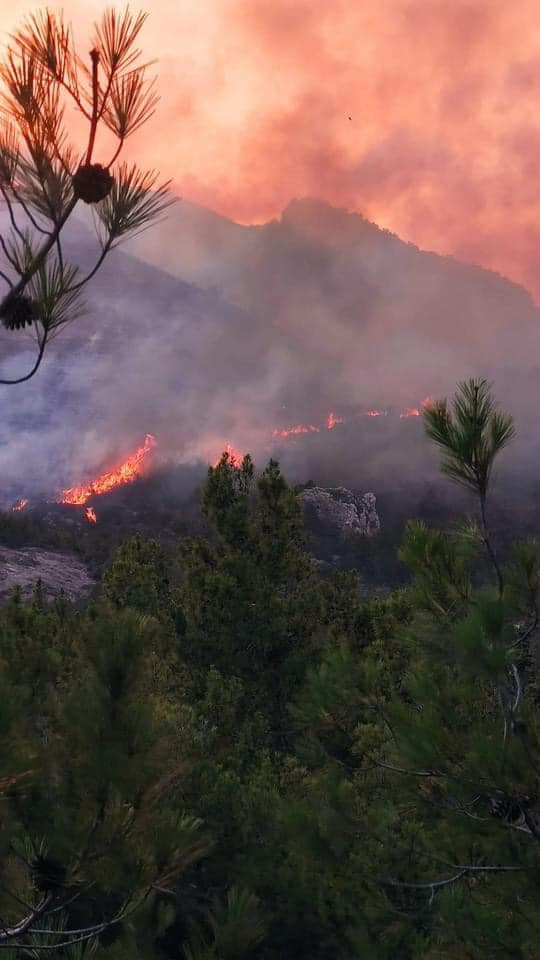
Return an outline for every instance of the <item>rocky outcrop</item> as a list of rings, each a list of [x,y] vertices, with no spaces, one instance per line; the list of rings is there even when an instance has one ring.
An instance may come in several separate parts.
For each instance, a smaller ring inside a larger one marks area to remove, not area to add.
[[[298,495],[303,504],[307,520],[310,516],[324,527],[329,527],[337,532],[344,538],[351,536],[373,537],[380,531],[380,521],[376,507],[376,497],[372,492],[357,496],[344,487],[330,488],[315,487],[307,487]]]
[[[95,583],[84,564],[73,554],[55,552],[33,547],[15,549],[0,546],[0,600],[6,598],[15,586],[19,586],[24,596],[31,594],[38,580],[41,580],[44,592],[49,597],[56,596],[63,592],[68,599],[74,600],[89,594]]]

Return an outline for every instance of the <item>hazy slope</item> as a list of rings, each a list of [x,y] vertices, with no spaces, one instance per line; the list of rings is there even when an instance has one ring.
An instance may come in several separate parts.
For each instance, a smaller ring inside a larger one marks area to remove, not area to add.
[[[227,441],[268,457],[272,429],[303,421],[319,423],[331,410],[348,419],[371,406],[414,406],[426,395],[452,390],[456,379],[481,372],[496,380],[498,394],[513,407],[525,432],[528,453],[538,447],[536,424],[540,313],[525,290],[490,272],[416,249],[359,217],[313,200],[290,203],[280,220],[258,227],[241,227],[200,208],[179,202],[165,221],[112,254],[87,290],[87,315],[57,338],[38,377],[16,388],[1,388],[4,415],[0,423],[0,471],[3,497],[21,489],[75,481],[140,441],[147,431],[157,434],[162,454],[215,456]],[[302,457],[311,476],[333,482],[352,480],[364,464],[372,486],[380,472],[413,475],[425,450],[418,430],[401,429],[398,421],[371,425],[365,438],[344,429],[291,448],[296,477],[302,475]],[[92,263],[93,237],[81,222],[71,226],[66,255],[81,264]],[[6,372],[24,368],[32,355],[10,357],[10,352],[28,342],[21,334],[0,333],[0,350]]]
[[[324,391],[327,381],[339,379],[343,384],[341,402],[407,403],[436,389],[450,389],[456,378],[479,372],[496,378],[503,393],[515,390],[516,371],[536,374],[540,351],[540,312],[527,291],[493,272],[420,250],[360,217],[315,200],[292,201],[280,219],[259,227],[243,227],[180,200],[164,224],[132,241],[129,250],[175,275],[207,287],[218,287],[229,300],[248,312],[259,325],[286,331],[290,341],[302,352],[304,369],[313,361],[313,377]]]

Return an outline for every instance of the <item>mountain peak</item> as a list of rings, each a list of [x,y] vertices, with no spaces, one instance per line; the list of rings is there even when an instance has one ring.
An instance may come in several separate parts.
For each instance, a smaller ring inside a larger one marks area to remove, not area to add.
[[[388,235],[387,231],[383,231],[364,217],[361,213],[334,206],[318,198],[306,197],[291,200],[282,213],[280,223],[309,239],[328,246],[347,246],[359,244],[369,238],[373,239],[377,236]]]

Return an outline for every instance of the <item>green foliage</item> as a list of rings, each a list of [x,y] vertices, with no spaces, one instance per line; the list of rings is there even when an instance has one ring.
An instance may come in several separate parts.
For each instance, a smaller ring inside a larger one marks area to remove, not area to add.
[[[129,608],[152,614],[156,616],[166,610],[169,602],[169,581],[165,557],[162,549],[156,541],[146,540],[137,535],[124,542],[117,551],[113,561],[102,577],[103,595],[119,608]]]
[[[214,958],[221,960],[239,960],[243,957],[249,956],[264,938],[266,926],[260,908],[258,898],[248,892],[232,887],[223,900],[217,899],[212,907],[208,911],[206,919],[207,933],[200,931],[194,940],[183,949],[185,960],[210,960]]]
[[[100,606],[81,613],[43,604],[38,595],[30,606],[24,606],[15,598],[2,610],[0,650],[1,682],[6,691],[1,718],[5,776],[0,784],[11,819],[4,819],[4,859],[2,871],[7,892],[2,894],[1,912],[6,926],[15,925],[21,910],[20,901],[30,904],[42,895],[47,899],[47,913],[65,908],[65,926],[56,933],[59,945],[74,938],[68,931],[82,928],[98,934],[145,904],[155,888],[170,881],[208,851],[208,841],[199,819],[183,807],[179,792],[188,767],[175,734],[179,716],[176,704],[167,694],[157,659],[162,641],[159,624],[131,610],[118,611]],[[36,924],[28,924],[29,935]]]
[[[454,478],[473,487],[482,506],[479,527],[469,519],[445,532],[412,520],[407,526],[399,556],[411,572],[411,586],[393,594],[365,597],[355,571],[322,579],[305,548],[300,505],[274,461],[257,477],[249,457],[238,468],[226,454],[209,475],[201,498],[210,534],[182,541],[175,569],[156,542],[135,535],[120,547],[103,577],[99,597],[78,609],[61,599],[48,604],[39,585],[26,604],[18,591],[0,609],[0,794],[0,915],[18,954],[40,957],[52,946],[61,955],[107,957],[111,960],[248,960],[327,960],[482,960],[486,957],[536,960],[540,931],[540,788],[540,703],[537,644],[540,548],[532,538],[516,544],[507,565],[499,567],[484,509],[494,458],[507,439],[486,386],[476,381],[461,387],[445,425],[433,418],[457,468]],[[500,575],[496,588],[487,583],[482,548]],[[21,936],[11,931],[33,905],[39,910]]]
[[[322,598],[315,566],[305,551],[301,510],[294,493],[289,489],[276,464],[272,460],[254,485],[252,463],[247,457],[239,470],[225,455],[218,466],[210,469],[203,497],[203,510],[215,529],[216,539],[211,543],[203,539],[184,541],[181,551],[181,586],[178,597],[184,634],[182,640],[183,656],[197,668],[205,670],[214,665],[222,672],[250,680],[255,696],[269,696],[279,708],[286,703],[307,659],[312,655],[315,634],[320,627]]]
[[[470,561],[474,557],[476,544],[466,537],[460,536],[458,531],[449,533],[429,528],[423,521],[410,521],[407,525],[399,554],[402,561],[414,575],[416,600],[419,604],[446,619],[462,609],[471,598],[472,588]]]
[[[484,497],[486,495],[495,457],[511,440],[515,433],[511,416],[498,411],[486,380],[472,380],[460,384],[450,407],[446,398],[425,407],[423,413],[426,432],[442,452],[441,470],[451,479]]]

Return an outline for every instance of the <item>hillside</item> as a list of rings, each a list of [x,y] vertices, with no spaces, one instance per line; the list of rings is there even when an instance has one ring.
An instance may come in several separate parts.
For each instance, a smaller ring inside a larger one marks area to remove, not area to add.
[[[157,435],[161,459],[215,458],[227,442],[254,452],[259,461],[278,454],[295,483],[310,478],[331,486],[344,483],[358,489],[384,489],[435,473],[419,424],[402,424],[397,415],[366,424],[362,414],[372,407],[400,409],[418,405],[425,395],[451,391],[457,379],[481,373],[496,381],[497,396],[516,413],[527,457],[537,448],[530,437],[528,411],[535,411],[540,313],[525,290],[493,273],[416,249],[356,215],[310,200],[291,202],[279,220],[257,227],[243,227],[180,200],[163,222],[111,255],[87,290],[87,314],[54,342],[39,375],[26,385],[8,390],[0,432],[0,462],[4,503],[24,492],[50,490],[76,482],[116,458],[150,432]],[[272,431],[300,423],[321,424],[331,410],[347,421],[337,429],[284,443],[272,441]],[[81,220],[70,227],[67,257],[88,267],[96,244]],[[12,356],[10,351],[29,340],[3,332],[0,341],[6,372],[24,369],[30,356]]]
[[[174,274],[202,286],[216,288],[256,319],[258,326],[286,332],[291,353],[301,351],[304,374],[308,363],[312,366],[313,385],[319,395],[339,396],[341,402],[410,403],[412,398],[439,389],[451,390],[456,377],[482,373],[497,379],[500,390],[516,369],[529,371],[540,342],[540,313],[527,291],[493,272],[419,249],[361,217],[308,198],[290,203],[279,220],[257,227],[242,227],[181,200],[157,230],[131,241],[128,250]]]

